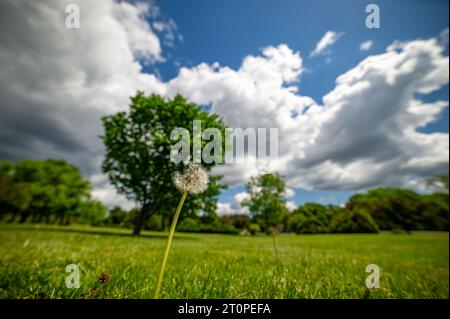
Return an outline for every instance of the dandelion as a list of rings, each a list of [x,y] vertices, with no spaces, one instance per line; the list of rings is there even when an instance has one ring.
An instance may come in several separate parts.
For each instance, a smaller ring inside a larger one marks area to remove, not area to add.
[[[182,193],[186,192],[192,194],[198,194],[202,193],[207,190],[209,177],[205,170],[200,166],[196,164],[189,163],[186,170],[183,174],[177,172],[174,174],[173,181],[175,185]]]
[[[207,173],[200,165],[189,163],[186,169],[183,173],[175,172],[173,179],[174,185],[183,193],[179,203],[169,230],[169,234],[165,249],[164,255],[160,267],[159,274],[157,278],[156,286],[154,294],[154,298],[158,298],[166,265],[175,230],[181,211],[183,205],[188,193],[191,194],[199,194],[207,190],[209,178]]]

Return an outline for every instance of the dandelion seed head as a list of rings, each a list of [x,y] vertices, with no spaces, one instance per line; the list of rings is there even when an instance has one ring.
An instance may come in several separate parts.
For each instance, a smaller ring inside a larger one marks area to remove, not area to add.
[[[205,192],[208,186],[209,178],[207,173],[200,165],[196,164],[188,163],[187,167],[183,173],[176,172],[173,177],[173,181],[175,185],[179,190],[183,192],[187,192],[191,194],[199,194]]]

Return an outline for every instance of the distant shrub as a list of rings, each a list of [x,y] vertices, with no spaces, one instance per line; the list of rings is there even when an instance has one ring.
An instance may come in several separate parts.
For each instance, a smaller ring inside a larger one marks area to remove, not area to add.
[[[235,214],[231,215],[228,215],[220,216],[217,218],[221,223],[233,225],[235,228],[240,229],[244,229],[248,228],[249,224],[251,223],[250,216],[241,214]]]
[[[160,215],[151,215],[145,225],[145,229],[151,230],[158,231],[162,230],[162,216]]]
[[[288,220],[287,230],[299,234],[328,233],[328,226],[334,214],[337,209],[335,207],[325,206],[319,204],[311,203],[307,203],[306,205],[300,206],[289,215]]]
[[[201,227],[199,220],[192,218],[184,218],[180,223],[177,228],[178,231],[183,232],[196,232],[200,231]]]
[[[231,234],[238,234],[239,232],[239,230],[232,225],[228,224],[219,224],[216,229],[218,233]]]
[[[232,225],[230,224],[223,223],[219,221],[216,221],[211,224],[201,224],[200,229],[199,231],[205,233],[215,233],[234,234],[238,234],[239,230]]]
[[[319,221],[317,217],[313,216],[311,217],[307,217],[301,214],[296,214],[290,218],[289,225],[289,229],[297,234],[307,234],[324,233],[328,232],[328,225],[323,223]]]
[[[394,229],[390,232],[393,234],[408,234],[408,232],[402,229],[401,229],[395,228],[397,229]]]
[[[251,235],[255,235],[260,232],[261,232],[261,229],[259,225],[255,223],[251,223],[249,227],[249,231]]]
[[[330,232],[337,233],[377,233],[379,230],[378,226],[373,219],[370,214],[363,210],[348,210],[344,209],[336,214],[331,221],[329,227]]]
[[[232,225],[231,224],[223,223],[219,220],[214,220],[208,223],[202,221],[201,219],[188,217],[182,220],[177,228],[178,231],[183,232],[190,232],[213,233],[235,234],[239,234],[239,230]]]

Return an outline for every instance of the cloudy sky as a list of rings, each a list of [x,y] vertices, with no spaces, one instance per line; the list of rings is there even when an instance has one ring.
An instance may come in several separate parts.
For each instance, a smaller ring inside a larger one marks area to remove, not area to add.
[[[423,190],[422,178],[447,172],[449,155],[448,106],[449,60],[448,55],[448,1],[377,1],[381,11],[381,29],[368,29],[365,24],[365,1],[198,1],[28,0],[1,0],[0,5],[0,159],[47,158],[63,158],[77,165],[94,186],[93,195],[111,205],[130,205],[121,196],[117,196],[100,169],[104,149],[98,137],[102,132],[100,116],[127,109],[129,97],[139,90],[171,97],[180,92],[192,101],[209,107],[210,111],[220,114],[231,127],[277,127],[279,131],[279,160],[261,163],[250,160],[247,164],[221,166],[215,172],[223,174],[230,188],[221,195],[219,209],[221,213],[242,212],[238,204],[245,196],[243,184],[254,174],[274,169],[285,176],[289,187],[287,194],[290,208],[308,201],[341,204],[353,193],[379,186],[397,186]],[[71,3],[80,5],[80,29],[70,29],[65,26],[66,6]]]

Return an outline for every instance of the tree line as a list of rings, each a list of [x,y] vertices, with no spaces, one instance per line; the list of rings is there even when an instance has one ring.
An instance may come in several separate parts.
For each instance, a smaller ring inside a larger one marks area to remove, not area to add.
[[[243,201],[241,205],[248,208],[249,214],[219,216],[214,212],[197,212],[190,207],[183,216],[177,230],[187,232],[246,234],[290,232],[300,234],[333,233],[375,233],[381,231],[396,231],[431,230],[448,231],[449,217],[448,177],[440,176],[430,181],[432,185],[441,185],[432,194],[419,194],[411,190],[392,188],[378,188],[351,196],[345,206],[323,205],[316,203],[306,203],[289,212],[286,207],[285,190],[285,182],[279,174],[267,173],[250,179],[246,187],[249,197]],[[141,229],[157,231],[167,230],[170,210],[164,214],[155,210],[140,221],[140,209],[125,210],[119,207],[108,208],[100,202],[90,198],[91,184],[82,177],[77,167],[62,160],[51,160],[25,160],[15,163],[8,161],[0,161],[0,221],[14,223],[80,224],[89,224],[95,226],[120,227],[134,229],[139,219]]]
[[[172,140],[171,133],[175,128],[186,128],[189,132],[190,144],[199,143],[192,128],[192,120],[201,120],[201,132],[208,128],[216,128],[225,135],[226,124],[217,114],[212,114],[202,107],[189,102],[180,95],[167,99],[157,95],[146,96],[140,92],[131,98],[129,110],[102,117],[104,132],[101,138],[105,146],[105,156],[101,168],[118,192],[139,205],[136,209],[125,211],[118,207],[109,210],[100,202],[90,196],[91,184],[82,177],[77,167],[62,160],[25,160],[14,163],[10,161],[0,161],[0,219],[9,222],[28,222],[65,224],[78,223],[133,228],[133,234],[138,235],[142,229],[162,230],[167,228],[179,198],[178,192],[172,182],[173,173],[183,168],[183,163],[176,164],[170,160],[171,145],[181,142]],[[276,173],[266,173],[252,178],[246,186],[249,197],[240,203],[249,210],[249,215],[221,216],[216,215],[218,197],[226,185],[221,182],[222,175],[210,177],[208,190],[200,195],[187,197],[178,230],[183,231],[238,233],[275,233],[280,232],[311,233],[342,232],[376,232],[382,230],[448,230],[448,174],[429,181],[430,185],[437,188],[433,194],[422,195],[409,190],[383,188],[352,196],[344,207],[322,205],[315,203],[307,203],[288,213],[285,196],[286,186],[282,176]],[[215,163],[201,163],[208,172],[214,167]],[[202,139],[197,147],[202,149],[209,141]],[[222,148],[219,153],[211,156],[226,156]]]
[[[49,160],[23,160],[16,163],[9,161],[0,161],[0,217],[3,221],[24,223],[25,222],[68,224],[75,223],[92,223],[103,218],[107,211],[106,207],[100,202],[93,199],[90,194],[91,188],[90,182],[83,178],[77,167],[62,160],[47,159]]]

